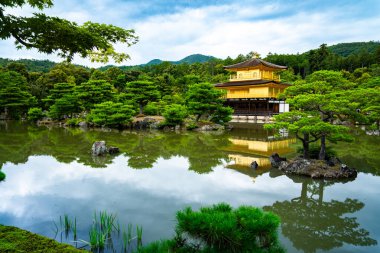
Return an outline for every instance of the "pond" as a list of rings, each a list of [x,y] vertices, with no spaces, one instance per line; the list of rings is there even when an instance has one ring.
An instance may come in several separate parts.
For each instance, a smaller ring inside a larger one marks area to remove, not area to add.
[[[298,144],[293,137],[276,137],[259,126],[238,124],[230,132],[214,133],[143,131],[85,130],[74,128],[39,127],[20,123],[2,121],[0,125],[0,167],[7,177],[0,185],[1,198],[0,205],[0,223],[19,227],[61,241],[75,244],[72,235],[63,235],[59,220],[66,215],[77,222],[77,240],[89,241],[89,232],[95,212],[104,211],[117,215],[121,228],[133,223],[133,231],[137,225],[143,228],[142,243],[173,237],[176,212],[188,206],[196,208],[225,201],[235,207],[242,205],[251,205],[272,211],[281,217],[280,238],[282,245],[290,252],[379,252],[380,226],[378,217],[380,208],[380,136],[366,136],[359,128],[352,129],[356,142],[338,144],[333,147],[345,163],[358,169],[358,177],[351,181],[335,181],[313,180],[301,177],[289,177],[270,167],[268,157],[273,151],[289,157],[295,156]],[[117,156],[93,157],[90,153],[92,142],[103,139],[110,145],[119,147],[121,151]],[[122,242],[116,239],[106,252],[119,252]],[[252,161],[257,161],[260,167],[254,171],[249,166]],[[85,245],[82,241],[76,243],[77,247]]]

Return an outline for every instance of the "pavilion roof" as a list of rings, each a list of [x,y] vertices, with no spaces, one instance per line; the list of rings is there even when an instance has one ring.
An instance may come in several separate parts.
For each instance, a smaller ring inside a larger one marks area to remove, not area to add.
[[[279,82],[271,80],[265,80],[261,79],[259,80],[253,80],[235,81],[227,82],[223,83],[219,83],[215,84],[215,87],[225,87],[238,86],[253,85],[257,85],[270,83],[286,85],[290,85],[288,84]]]
[[[227,66],[224,66],[225,69],[233,69],[244,68],[253,67],[261,65],[271,68],[278,69],[287,69],[287,67],[285,66],[278,65],[265,61],[261,59],[256,58],[252,58],[243,62]]]

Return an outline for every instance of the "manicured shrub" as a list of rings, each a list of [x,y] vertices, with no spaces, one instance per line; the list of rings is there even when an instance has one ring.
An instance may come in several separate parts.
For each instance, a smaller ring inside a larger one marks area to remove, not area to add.
[[[1,171],[0,172],[0,181],[2,181],[6,178],[6,174]]]
[[[41,108],[39,108],[33,107],[28,110],[28,115],[27,117],[29,121],[33,121],[35,122],[41,119],[45,116]]]
[[[190,207],[177,213],[177,229],[180,233],[189,235],[192,240],[198,241],[207,248],[221,252],[259,252],[262,250],[268,250],[272,248],[278,248],[277,229],[280,223],[279,217],[269,212],[264,212],[258,208],[247,206],[242,206],[234,210],[228,204],[223,203],[210,207],[201,208],[200,211],[193,211]]]
[[[150,102],[145,106],[144,110],[144,114],[147,115],[159,115],[159,108],[156,102]]]
[[[181,211],[177,212],[177,217],[176,236],[170,240],[155,242],[140,249],[139,252],[191,252],[216,253],[249,252],[284,252],[284,250],[279,244],[277,230],[280,223],[279,217],[269,212],[265,212],[258,208],[244,205],[234,210],[230,205],[223,203],[211,206],[202,208],[198,211],[194,211],[189,207]]]
[[[132,117],[135,112],[131,105],[125,105],[121,103],[115,103],[110,101],[105,103],[96,104],[94,110],[93,108],[87,118],[89,122],[93,122],[97,125],[112,126],[120,126],[124,124],[131,123]]]
[[[78,126],[79,122],[81,121],[83,121],[77,118],[73,118],[68,120],[67,119],[66,124],[69,126]]]
[[[170,126],[181,125],[188,114],[187,112],[187,108],[185,106],[177,104],[173,104],[166,106],[163,115],[165,118],[165,124]]]

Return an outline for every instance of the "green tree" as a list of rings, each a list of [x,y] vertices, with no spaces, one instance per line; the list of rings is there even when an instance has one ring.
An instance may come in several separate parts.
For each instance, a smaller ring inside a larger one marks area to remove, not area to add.
[[[110,81],[110,80],[106,74],[106,73],[100,70],[97,69],[93,71],[90,77],[90,80],[101,80]]]
[[[318,131],[314,134],[319,137],[321,145],[319,159],[325,159],[326,153],[326,138],[330,138],[336,140],[350,140],[343,132],[343,129],[333,125],[334,119],[339,118],[341,119],[343,115],[353,118],[358,114],[355,109],[357,105],[356,101],[350,100],[345,96],[341,96],[341,92],[350,89],[357,87],[357,85],[349,81],[343,77],[343,73],[332,71],[317,71],[307,77],[305,81],[301,81],[297,82],[292,86],[286,89],[284,95],[287,99],[288,103],[295,109],[302,110],[313,114],[318,113],[321,121],[324,121],[314,125],[314,127],[319,126]],[[339,138],[337,137],[339,133],[343,134]]]
[[[67,118],[68,116],[72,117],[73,113],[79,113],[80,111],[80,107],[79,102],[77,96],[70,94],[65,94],[64,96],[60,98],[55,100],[53,105],[49,107],[49,112],[48,114],[51,118],[59,120],[63,119],[66,115]]]
[[[134,81],[126,84],[125,92],[129,97],[132,100],[136,102],[139,106],[139,113],[143,115],[143,110],[145,106],[146,106],[148,102],[157,100],[158,99],[160,95],[156,85],[152,82],[148,81]]]
[[[120,62],[129,58],[128,54],[116,52],[113,43],[121,42],[130,46],[138,41],[133,30],[126,30],[122,28],[110,25],[87,22],[80,26],[77,24],[61,18],[48,16],[42,13],[36,13],[31,17],[20,17],[5,13],[7,8],[14,8],[29,5],[40,10],[53,6],[53,0],[7,0],[0,3],[0,18],[1,22],[0,31],[0,39],[7,39],[11,37],[15,39],[16,48],[27,48],[25,49],[35,48],[40,52],[49,54],[56,53],[60,56],[65,58],[69,61],[73,59],[74,55],[78,54],[82,57],[89,57],[92,61],[107,62],[111,56],[116,62]]]
[[[135,112],[131,105],[125,105],[121,103],[115,103],[111,101],[107,101],[109,102],[105,102],[98,104],[96,104],[88,116],[87,120],[96,124],[97,125],[114,126],[121,126],[130,123]]]
[[[44,101],[48,107],[52,105],[57,99],[61,98],[67,94],[72,94],[75,86],[75,84],[71,83],[58,83],[54,85],[54,88],[49,90],[49,94],[50,94],[46,99],[42,99],[43,103]]]
[[[187,112],[187,108],[185,106],[177,104],[170,104],[172,105],[167,105],[165,108],[165,112],[164,110],[163,115],[165,118],[165,123],[168,125],[174,126],[177,125],[181,125],[188,114]]]
[[[43,109],[39,108],[33,107],[28,110],[28,120],[35,122],[43,118],[45,115],[42,110]]]
[[[5,112],[6,116],[10,118],[18,119],[23,114],[27,112],[28,108],[36,103],[36,98],[31,95],[27,90],[27,83],[25,77],[16,72],[12,71],[0,72],[0,111]]]
[[[224,124],[224,120],[228,120],[228,116],[224,115],[221,117],[218,115],[224,114],[231,115],[233,110],[227,109],[222,109],[224,101],[222,98],[225,93],[221,90],[216,89],[209,83],[201,83],[190,85],[186,94],[186,102],[188,109],[189,113],[195,115],[197,121],[202,117],[209,117],[212,121],[214,117],[214,121],[222,120]]]
[[[92,108],[96,104],[108,101],[112,101],[114,96],[114,92],[113,88],[111,84],[104,80],[91,80],[87,82],[75,87],[74,91],[81,105],[84,110],[88,110]]]

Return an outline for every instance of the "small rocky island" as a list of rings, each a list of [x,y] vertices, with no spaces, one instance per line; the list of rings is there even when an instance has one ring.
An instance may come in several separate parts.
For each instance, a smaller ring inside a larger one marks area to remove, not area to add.
[[[272,167],[277,168],[287,174],[306,176],[313,178],[339,179],[350,178],[355,178],[357,175],[357,171],[354,169],[349,167],[341,162],[338,158],[333,158],[326,160],[306,159],[302,157],[298,157],[288,161],[284,158],[280,157],[276,152],[269,157]]]

